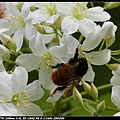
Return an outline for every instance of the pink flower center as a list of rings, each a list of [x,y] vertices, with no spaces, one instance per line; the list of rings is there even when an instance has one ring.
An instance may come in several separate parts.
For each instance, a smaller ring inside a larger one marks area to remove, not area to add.
[[[6,15],[4,13],[6,9],[3,5],[4,4],[0,3],[0,18],[2,18]]]

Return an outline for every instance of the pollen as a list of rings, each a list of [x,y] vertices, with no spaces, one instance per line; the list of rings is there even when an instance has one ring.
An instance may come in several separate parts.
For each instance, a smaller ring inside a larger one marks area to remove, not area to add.
[[[44,8],[43,6],[42,10],[43,12],[47,12],[48,14],[52,16],[53,15],[57,13],[57,11],[54,3],[43,3]]]
[[[41,60],[38,64],[40,65],[44,63],[45,63],[44,66],[46,69],[49,69],[49,65],[53,64],[52,63],[52,55],[48,52],[46,52],[41,58]]]
[[[12,103],[17,106],[20,107],[24,106],[28,107],[29,105],[28,101],[30,97],[29,93],[27,92],[21,92],[19,93],[18,93],[14,95],[13,95],[12,99]]]
[[[73,12],[72,10],[73,17],[79,20],[85,17],[84,16],[84,15],[87,11],[88,10],[86,6],[82,5],[79,1],[76,5],[76,6],[73,7]]]
[[[8,21],[12,23],[9,25],[10,30],[11,29],[16,30],[20,28],[21,27],[25,27],[25,23],[23,18],[21,17],[23,16],[20,16],[16,17],[11,17],[11,20]]]

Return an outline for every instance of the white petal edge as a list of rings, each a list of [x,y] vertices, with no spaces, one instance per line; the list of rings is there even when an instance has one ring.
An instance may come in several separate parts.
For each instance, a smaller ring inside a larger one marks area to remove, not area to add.
[[[78,20],[74,18],[71,16],[66,16],[63,20],[61,24],[62,30],[64,32],[68,34],[70,34],[74,33],[78,30],[79,26]]]
[[[27,91],[29,93],[30,97],[29,101],[33,101],[38,100],[43,97],[44,93],[44,91],[40,85],[40,81],[38,80],[36,80],[26,86],[25,91]]]
[[[19,56],[18,56],[15,62],[19,65],[25,68],[26,68],[27,71],[30,72],[38,68],[39,66],[39,64],[38,64],[40,60],[41,59],[33,54],[24,54]]]
[[[43,55],[47,52],[47,49],[45,45],[42,41],[42,37],[40,33],[37,32],[34,36],[33,35],[29,42],[30,49],[32,50],[33,54],[34,54],[39,57]]]
[[[120,108],[120,95],[119,97],[120,86],[113,86],[112,88],[111,99],[114,104],[119,108]]]
[[[101,27],[99,25],[95,27],[92,32],[89,33],[85,39],[82,45],[82,49],[85,51],[89,51],[95,48],[99,45],[102,40],[101,33],[100,35],[101,31]]]
[[[91,64],[96,65],[103,65],[109,62],[111,58],[111,51],[108,49],[104,49],[106,50],[99,51],[95,51],[88,53],[84,53],[87,59]]]
[[[13,92],[16,93],[22,92],[25,88],[27,84],[28,80],[28,74],[25,68],[24,68],[20,66],[18,67],[16,67],[11,78],[12,82],[13,82],[12,85]]]

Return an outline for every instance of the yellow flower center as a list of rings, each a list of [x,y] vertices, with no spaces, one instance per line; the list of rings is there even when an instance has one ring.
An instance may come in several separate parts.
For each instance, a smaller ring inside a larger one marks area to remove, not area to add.
[[[47,63],[43,66],[48,69],[50,68],[49,65],[52,65],[52,55],[48,52],[47,52],[41,57],[41,61],[37,64],[41,65],[43,63]]]
[[[7,22],[11,22],[9,21],[13,22],[10,24],[9,28],[15,30],[16,30],[21,27],[25,28],[23,27],[25,27],[25,23],[23,17],[21,16],[15,17],[11,16],[12,21],[10,20]]]
[[[77,6],[74,6],[72,13],[74,18],[78,19],[79,20],[85,17],[84,16],[84,15],[87,11],[88,10],[87,7],[78,2],[76,5]]]
[[[29,93],[27,92],[21,92],[19,93],[18,93],[14,95],[13,95],[12,99],[12,103],[17,106],[19,107],[26,106],[28,107],[29,105],[28,100],[30,97]]]
[[[43,6],[42,11],[44,11],[48,13],[48,14],[52,16],[53,15],[57,13],[56,8],[54,3],[45,3],[43,4],[44,8]]]

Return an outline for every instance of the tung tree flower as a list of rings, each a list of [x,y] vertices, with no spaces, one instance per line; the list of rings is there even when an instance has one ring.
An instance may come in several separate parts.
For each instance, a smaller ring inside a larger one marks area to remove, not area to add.
[[[116,106],[119,108],[120,108],[120,91],[119,93],[120,89],[120,66],[118,66],[117,69],[112,71],[113,76],[112,77],[110,80],[110,82],[113,86],[112,87],[111,100],[114,104]],[[113,115],[115,116],[120,116],[120,112],[119,112],[115,114]]]
[[[36,32],[36,31],[35,27],[31,24],[28,23],[30,22],[26,22],[26,18],[28,15],[30,11],[30,7],[31,5],[29,3],[25,2],[24,3],[21,9],[21,13],[14,4],[10,3],[6,3],[7,10],[12,14],[11,19],[9,19],[8,26],[10,29],[7,33],[11,32],[11,34],[14,33],[13,38],[13,39],[16,43],[17,47],[16,51],[19,51],[22,46],[23,42],[24,36],[29,40]]]
[[[25,54],[18,56],[17,60],[16,58],[16,63],[21,66],[25,67],[28,70],[26,71],[31,71],[36,69],[40,67],[39,77],[42,85],[45,89],[50,89],[53,85],[52,81],[50,77],[50,76],[52,72],[52,71],[49,66],[50,65],[56,65],[58,63],[62,63],[64,62],[61,58],[67,54],[67,46],[65,45],[58,46],[54,46],[48,49],[47,48],[43,42],[42,41],[41,34],[37,33],[30,39],[29,44],[31,49],[33,53],[29,54]]]
[[[11,74],[8,74],[6,71],[0,72],[0,89],[1,87],[0,96],[0,110],[3,110],[3,112],[0,112],[0,115],[7,115],[7,114],[12,115],[43,115],[41,108],[33,103],[31,102],[39,99],[43,97],[44,92],[39,83],[39,80],[35,80],[35,81],[27,85],[28,79],[28,75],[26,69],[22,67],[16,67],[15,71]],[[3,113],[4,111],[4,114]]]
[[[33,6],[37,7],[38,9],[28,15],[27,20],[31,21],[32,24],[44,22],[51,24],[53,24],[58,17],[59,17],[60,13],[57,12],[59,11],[57,11],[55,2],[47,2],[43,3],[45,2],[39,3],[40,2],[36,3],[33,3]]]
[[[103,11],[103,8],[98,6],[98,7],[89,8],[89,10],[86,5],[88,4],[85,2],[78,2],[62,3],[58,2],[57,4],[56,2],[56,7],[59,12],[63,15],[65,16],[61,24],[63,32],[65,32],[69,34],[71,34],[75,32],[79,29],[79,31],[80,31],[82,35],[86,37],[89,32],[91,32],[96,25],[97,24],[93,22],[95,21],[96,22],[103,22],[110,19],[110,15],[107,12]]]

